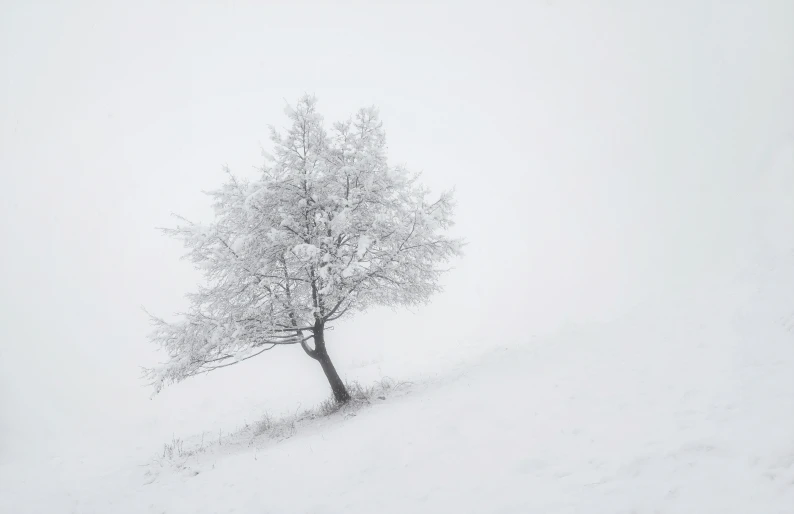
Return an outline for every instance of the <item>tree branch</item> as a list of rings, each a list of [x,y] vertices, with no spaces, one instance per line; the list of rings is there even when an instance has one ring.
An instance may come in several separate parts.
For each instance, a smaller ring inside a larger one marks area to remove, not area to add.
[[[189,376],[196,375],[202,373],[208,373],[217,369],[230,366],[257,356],[264,352],[275,348],[276,344],[273,344],[272,346],[263,349],[256,353],[238,360],[215,366],[204,368],[204,364],[194,372],[189,374]],[[232,358],[232,356],[227,356],[223,358]],[[212,361],[206,361],[209,362],[214,362]]]

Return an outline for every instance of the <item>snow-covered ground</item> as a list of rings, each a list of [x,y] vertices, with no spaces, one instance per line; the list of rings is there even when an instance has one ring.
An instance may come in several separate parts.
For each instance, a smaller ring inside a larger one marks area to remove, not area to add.
[[[405,390],[348,416],[336,415],[301,425],[293,436],[274,441],[266,437],[219,444],[207,434],[206,450],[176,465],[154,463],[150,457],[115,462],[116,469],[81,467],[2,467],[0,512],[159,513],[439,513],[687,513],[698,512],[783,514],[794,512],[794,207],[794,144],[776,150],[772,165],[758,177],[757,191],[748,191],[745,253],[731,256],[686,294],[657,299],[612,322],[598,326],[578,326],[552,337],[503,343],[428,380],[414,382]]]

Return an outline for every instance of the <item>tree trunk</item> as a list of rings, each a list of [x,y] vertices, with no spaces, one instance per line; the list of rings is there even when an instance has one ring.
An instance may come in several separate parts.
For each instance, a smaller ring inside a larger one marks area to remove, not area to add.
[[[335,400],[339,403],[346,403],[351,399],[350,395],[346,388],[344,383],[338,374],[329,356],[325,345],[324,336],[324,325],[319,323],[315,326],[314,335],[315,348],[313,357],[319,362],[330,384]]]

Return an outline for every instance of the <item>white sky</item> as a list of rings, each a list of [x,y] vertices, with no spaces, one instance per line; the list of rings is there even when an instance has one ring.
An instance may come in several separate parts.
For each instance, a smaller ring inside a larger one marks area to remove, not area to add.
[[[61,2],[0,2],[0,235],[0,452],[31,452],[27,437],[48,451],[78,435],[148,416],[148,393],[138,380],[138,368],[154,358],[145,336],[149,327],[139,305],[166,316],[184,306],[182,296],[197,280],[178,247],[153,229],[171,223],[170,212],[207,220],[208,203],[200,191],[221,184],[223,163],[242,175],[261,163],[260,145],[267,145],[268,124],[284,125],[283,106],[306,92],[315,93],[329,123],[371,103],[381,107],[393,160],[422,171],[433,188],[458,187],[458,232],[470,240],[466,256],[448,277],[448,290],[426,309],[366,314],[334,334],[331,350],[343,375],[360,359],[430,359],[461,345],[476,346],[551,332],[564,324],[606,321],[658,291],[691,283],[737,246],[743,197],[776,147],[794,134],[794,3],[789,1],[699,2],[418,2]],[[273,355],[281,369],[295,370],[300,356]],[[180,404],[167,395],[151,400],[172,411]]]

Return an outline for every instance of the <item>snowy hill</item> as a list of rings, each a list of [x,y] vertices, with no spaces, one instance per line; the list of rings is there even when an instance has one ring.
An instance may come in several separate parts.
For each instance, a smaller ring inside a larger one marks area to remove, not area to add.
[[[227,513],[235,512],[312,513],[468,512],[621,513],[736,512],[791,513],[794,505],[794,356],[794,213],[789,199],[794,187],[794,146],[778,151],[774,166],[762,176],[748,206],[748,250],[682,297],[659,299],[610,324],[575,328],[546,340],[506,345],[435,380],[411,385],[410,390],[347,416],[336,415],[301,425],[295,434],[277,441],[262,437],[219,446],[186,459],[182,466],[165,465],[148,484],[140,461],[104,476],[87,476],[50,485],[50,497],[40,495],[34,475],[25,485],[14,469],[15,495],[3,494],[2,512]],[[5,469],[4,484],[13,471]]]
[[[757,302],[771,293],[771,283],[794,292],[793,274],[776,269],[765,274],[770,284],[758,291],[712,290],[659,317],[657,311],[628,319],[619,326],[574,334],[536,348],[511,348],[494,354],[444,382],[365,410],[356,417],[329,423],[282,442],[191,464],[199,474],[175,473],[143,488],[131,512],[141,512],[152,499],[165,512],[551,512],[557,513],[702,512],[789,512],[794,502],[794,447],[791,443],[794,416],[788,406],[794,404],[792,318],[757,308]],[[783,264],[794,270],[794,253]]]

